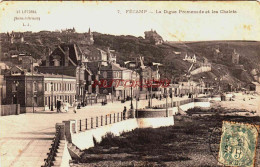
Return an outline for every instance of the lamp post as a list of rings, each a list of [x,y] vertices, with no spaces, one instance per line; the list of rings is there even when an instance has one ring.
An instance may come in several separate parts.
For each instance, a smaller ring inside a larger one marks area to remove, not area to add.
[[[152,84],[154,83],[151,83],[150,90],[149,102],[148,105],[150,109],[152,106]],[[151,77],[149,82],[149,84],[152,79],[152,68],[151,71]]]
[[[130,108],[133,109],[133,105],[132,98],[133,100],[132,89],[132,85],[133,87],[132,83],[133,83],[132,79],[132,75],[134,71],[132,71],[131,74],[131,101]]]
[[[18,115],[18,90],[19,82],[17,80],[15,85],[16,87],[16,100],[17,98],[16,103],[16,115]]]
[[[138,118],[138,101],[139,97],[136,93],[136,112],[135,117]]]
[[[53,111],[53,82],[51,82],[51,111]]]
[[[112,88],[111,93],[111,98],[113,104],[113,83],[112,81],[111,90]]]
[[[166,97],[166,117],[170,116],[169,115],[168,110],[168,95],[167,88],[165,93]]]

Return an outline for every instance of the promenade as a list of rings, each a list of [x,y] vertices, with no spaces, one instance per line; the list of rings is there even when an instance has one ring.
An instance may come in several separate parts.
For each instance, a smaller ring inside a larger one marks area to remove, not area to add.
[[[91,106],[87,106],[79,109],[77,113],[73,113],[72,109],[67,113],[58,113],[55,111],[47,111],[39,113],[29,113],[18,115],[4,116],[0,117],[0,167],[39,167],[44,164],[44,159],[47,158],[47,154],[51,145],[55,132],[55,124],[60,123],[64,120],[75,119],[80,119],[87,118],[109,114],[120,112],[122,112],[125,105],[129,110],[130,106],[130,101],[123,103],[117,101],[112,103],[108,103],[106,106],[101,106],[101,104],[95,104]],[[143,108],[148,105],[148,100],[140,100],[138,103],[138,108]],[[159,100],[153,99],[152,105],[164,104],[166,99]],[[174,97],[174,101],[184,100],[187,99],[187,96],[182,98]],[[137,101],[133,100],[133,105],[135,109],[136,106],[136,102]],[[168,97],[168,103],[172,100]]]

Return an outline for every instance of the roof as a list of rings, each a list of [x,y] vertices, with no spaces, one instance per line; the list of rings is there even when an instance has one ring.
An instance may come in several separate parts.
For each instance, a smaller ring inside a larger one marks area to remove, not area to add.
[[[89,68],[86,68],[86,72],[87,71],[89,75],[93,75],[93,74]]]
[[[45,73],[47,74],[41,73],[37,74],[45,77],[48,78],[70,78],[75,79],[76,77],[65,75],[53,74]]]
[[[101,66],[101,70],[104,70],[102,71],[107,70],[118,71],[129,70],[126,68],[122,67],[118,64],[114,63],[109,64],[111,65],[105,66]]]
[[[10,71],[12,71],[12,69],[16,68],[17,69],[21,71],[22,71],[24,70],[20,67],[16,65],[12,67],[11,66]]]
[[[57,55],[61,55],[65,56],[65,51],[67,47],[69,51],[69,57],[72,61],[75,66],[78,64],[78,60],[81,60],[82,59],[82,55],[83,55],[81,50],[80,49],[78,45],[74,44],[67,44],[63,43],[56,47],[56,48],[51,54],[52,56]]]
[[[252,82],[254,85],[259,86],[260,86],[260,83],[256,82]]]
[[[3,69],[9,69],[10,68],[6,63],[2,62],[0,62],[0,68]]]

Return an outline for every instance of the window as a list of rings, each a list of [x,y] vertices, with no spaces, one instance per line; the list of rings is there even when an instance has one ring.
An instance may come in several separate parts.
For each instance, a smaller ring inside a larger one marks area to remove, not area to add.
[[[45,83],[45,85],[44,90],[47,91],[47,83]]]
[[[107,72],[105,70],[103,73],[103,77],[106,78],[107,78]]]
[[[47,97],[45,97],[45,105],[47,105]],[[46,84],[46,83],[45,82],[45,84]]]
[[[33,82],[33,91],[36,92],[37,92],[37,82]]]
[[[17,88],[16,83],[12,83],[12,92],[16,92],[17,90]]]
[[[33,101],[35,107],[36,105],[37,107],[37,97],[32,98],[34,99],[34,103]]]

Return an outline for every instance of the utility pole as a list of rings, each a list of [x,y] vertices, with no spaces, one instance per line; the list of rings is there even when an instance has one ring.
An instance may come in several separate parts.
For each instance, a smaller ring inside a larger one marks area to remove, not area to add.
[[[111,98],[113,104],[113,83],[112,81],[111,90],[112,88],[111,93]]]
[[[53,82],[51,82],[51,111],[53,111]]]
[[[132,83],[133,83],[132,79],[132,75],[134,71],[132,71],[131,74],[131,101],[130,108],[133,109],[133,105],[132,98],[133,100],[132,89]]]
[[[19,82],[17,80],[16,85],[16,99],[17,97],[16,104],[16,115],[18,115],[18,99],[19,101],[18,96],[18,90]]]
[[[150,90],[150,99],[149,108],[153,107],[152,106],[152,84],[154,83],[151,83]],[[151,70],[151,77],[149,82],[152,81],[152,67]]]
[[[169,115],[168,110],[168,96],[167,89],[165,95],[166,93],[166,117],[170,116]]]

